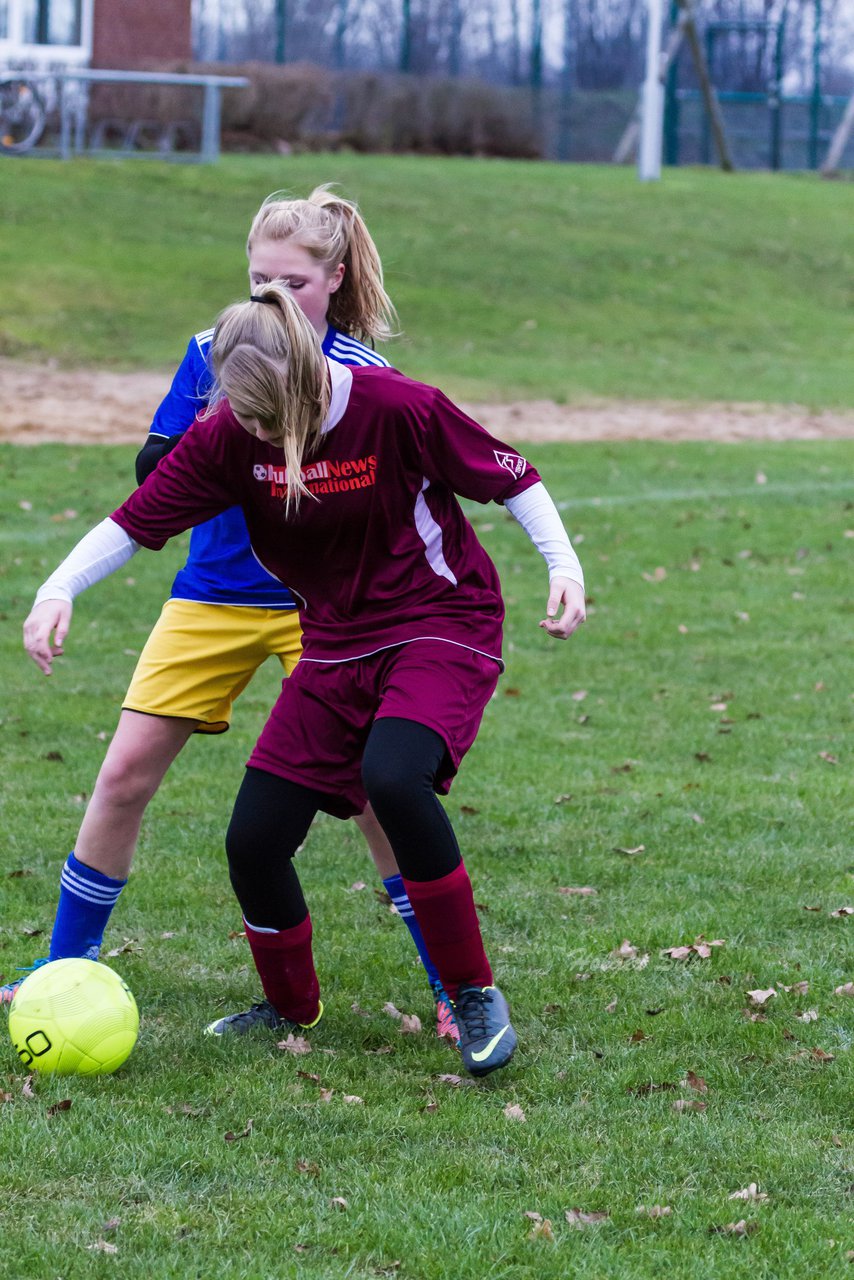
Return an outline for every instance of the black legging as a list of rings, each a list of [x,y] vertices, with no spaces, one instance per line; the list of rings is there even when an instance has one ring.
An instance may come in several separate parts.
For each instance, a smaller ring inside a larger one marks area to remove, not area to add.
[[[225,837],[231,882],[246,919],[256,926],[279,929],[291,928],[305,919],[307,909],[292,858],[304,840],[315,814],[326,806],[328,795],[255,768],[247,768]],[[393,849],[402,874],[410,880],[432,881],[452,872],[462,860],[452,826],[432,787],[446,749],[442,736],[427,727],[406,719],[386,718],[375,722],[368,736],[362,762],[362,777],[368,797]]]

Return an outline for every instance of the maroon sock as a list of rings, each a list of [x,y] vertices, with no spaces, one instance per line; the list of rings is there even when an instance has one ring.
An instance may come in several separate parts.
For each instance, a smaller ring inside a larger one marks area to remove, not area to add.
[[[438,971],[444,987],[450,997],[455,1000],[459,986],[469,984],[483,986],[492,985],[493,975],[484,949],[470,881],[464,864],[460,863],[451,873],[434,881],[403,881],[430,955]]]
[[[247,936],[256,968],[266,997],[282,1017],[306,1025],[310,1024],[317,1018],[319,1010],[319,985],[314,966],[311,946],[312,928],[310,915],[306,916],[301,923],[293,927],[273,932],[265,932],[252,927],[244,918]]]

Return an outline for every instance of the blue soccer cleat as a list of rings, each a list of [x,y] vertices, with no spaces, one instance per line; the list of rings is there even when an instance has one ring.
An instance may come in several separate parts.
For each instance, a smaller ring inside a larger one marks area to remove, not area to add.
[[[510,1022],[508,1004],[499,989],[493,986],[481,987],[466,985],[460,988],[453,1004],[453,1009],[460,1035],[460,1049],[464,1066],[473,1076],[483,1076],[506,1065],[512,1057],[517,1044],[516,1034]]]

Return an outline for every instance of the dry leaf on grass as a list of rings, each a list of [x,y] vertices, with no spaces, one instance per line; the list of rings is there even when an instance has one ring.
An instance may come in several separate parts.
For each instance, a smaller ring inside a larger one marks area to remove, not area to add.
[[[754,1007],[761,1008],[772,998],[776,997],[777,993],[774,988],[769,988],[765,989],[757,989],[749,990],[745,993]]]
[[[522,1216],[533,1222],[543,1222],[543,1215],[536,1211],[525,1211]]]
[[[683,1087],[687,1087],[697,1092],[704,1094],[708,1092],[708,1086],[704,1078],[697,1075],[693,1072],[689,1070],[681,1083]]]
[[[551,1220],[546,1218],[539,1221],[535,1222],[529,1234],[529,1239],[534,1240],[543,1239],[549,1242],[554,1242],[554,1235]]]
[[[638,958],[639,954],[639,949],[632,944],[628,939],[624,939],[619,946],[615,948],[609,953],[611,957],[625,960]]]
[[[768,1194],[759,1190],[758,1184],[754,1182],[748,1185],[748,1187],[738,1190],[728,1195],[728,1200],[739,1200],[760,1203],[767,1202],[769,1198]]]
[[[31,1099],[35,1098],[35,1094],[32,1087],[33,1075],[31,1074],[24,1079],[22,1086],[22,1095],[24,1098]]]
[[[667,948],[661,951],[662,956],[681,961],[686,960],[695,956],[701,959],[709,959],[712,953],[712,948],[720,947],[726,944],[724,939],[706,940],[702,934],[697,936],[692,944],[685,944]]]
[[[115,948],[107,952],[107,956],[113,958],[125,954],[134,954],[141,950],[136,940],[132,939],[126,939],[121,947]]]
[[[672,1109],[680,1113],[689,1111],[696,1112],[704,1112],[707,1108],[707,1103],[699,1099],[678,1099],[672,1105]]]
[[[592,1225],[597,1225],[609,1219],[609,1212],[605,1211],[595,1212],[586,1212],[577,1208],[573,1208],[565,1212],[565,1219],[570,1226],[577,1228],[581,1228]]]
[[[297,1036],[293,1033],[289,1033],[288,1037],[285,1040],[277,1042],[276,1048],[282,1051],[290,1053],[294,1055],[303,1055],[311,1052],[311,1046],[309,1041],[303,1036]]]
[[[843,996],[854,997],[854,982],[848,982],[834,989],[834,994],[838,996]]]
[[[801,995],[807,994],[809,987],[809,981],[800,981],[789,986],[783,985],[780,986],[779,990],[788,993],[793,993]]]
[[[605,1012],[610,1014],[616,1012],[618,1001],[615,997],[609,1004],[605,1006]]]
[[[838,765],[838,758],[829,752],[823,751],[819,753],[819,757],[827,763],[833,765]]]
[[[355,1095],[342,1095],[342,1099],[345,1103],[356,1104],[364,1104],[364,1101],[362,1097]]]
[[[322,1102],[326,1103],[330,1102],[334,1094],[334,1089],[328,1089],[324,1087],[320,1087],[318,1092],[319,1100]]]
[[[809,1023],[818,1020],[819,1014],[816,1009],[809,1009],[794,1015],[796,1020],[805,1023]]]
[[[710,1226],[708,1230],[710,1234],[718,1234],[739,1237],[745,1237],[754,1233],[758,1230],[758,1223],[745,1221],[747,1220],[741,1218],[738,1222],[715,1226]]]
[[[651,1038],[641,1029],[636,1029],[629,1038],[629,1043],[634,1044],[640,1043]]]
[[[251,1134],[253,1127],[253,1120],[249,1119],[243,1131],[236,1135],[233,1131],[226,1132],[223,1139],[227,1142],[233,1142],[247,1137]]]
[[[383,1006],[382,1011],[393,1018],[398,1019],[403,1016],[399,1010],[390,1002],[386,1002]]]
[[[635,1212],[640,1216],[645,1216],[654,1220],[672,1215],[672,1210],[670,1206],[654,1205],[650,1206],[638,1205]]]
[[[503,1108],[503,1113],[506,1118],[519,1122],[526,1122],[526,1117],[522,1107],[517,1104],[508,1104]]]
[[[557,887],[557,892],[564,896],[577,896],[582,897],[595,896],[598,892],[595,888],[587,886],[577,887],[566,887]]]
[[[458,1075],[445,1073],[437,1076],[438,1081],[449,1085],[453,1087],[459,1087],[462,1083],[462,1078]]]
[[[677,1088],[675,1084],[668,1081],[662,1082],[647,1082],[634,1086],[627,1087],[626,1093],[637,1096],[646,1096],[654,1093],[666,1091],[671,1091]]]
[[[340,1196],[338,1197],[334,1197],[330,1199],[329,1204],[331,1208],[341,1211],[346,1211],[348,1208],[348,1203],[346,1199]]]
[[[318,1176],[320,1172],[320,1168],[316,1163],[302,1159],[298,1159],[295,1163],[296,1170],[300,1173],[312,1176]]]
[[[422,1025],[419,1017],[414,1014],[402,1014],[401,1019],[400,1033],[405,1034],[414,1034],[419,1033],[422,1029]]]
[[[367,887],[365,882],[359,881],[355,881],[350,887],[347,891],[351,893],[363,891]]]
[[[845,917],[854,915],[854,906],[847,905],[837,908],[829,913],[831,917]]]
[[[46,1115],[50,1117],[62,1112],[70,1110],[72,1106],[72,1099],[64,1099],[53,1104],[46,1109]]]
[[[118,1246],[101,1238],[86,1247],[88,1251],[102,1252],[108,1254],[114,1254],[118,1253]]]
[[[645,845],[641,844],[636,846],[618,847],[613,847],[614,852],[627,856],[635,856],[645,851]]]

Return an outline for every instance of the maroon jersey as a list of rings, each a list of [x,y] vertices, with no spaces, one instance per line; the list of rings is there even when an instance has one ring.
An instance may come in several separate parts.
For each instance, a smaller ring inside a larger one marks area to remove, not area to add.
[[[289,515],[285,515],[285,477],[281,450],[250,435],[236,422],[226,401],[208,420],[195,423],[138,490],[111,517],[142,546],[158,550],[172,536],[236,504],[243,508],[253,550],[262,566],[297,595],[304,636],[304,660],[322,662],[347,661],[416,639],[434,637],[500,658],[503,608],[497,572],[465,517],[454,494],[481,502],[502,502],[539,482],[539,474],[521,457],[461,412],[440,392],[388,369],[355,368],[346,407],[303,468],[302,477],[309,492]]]

